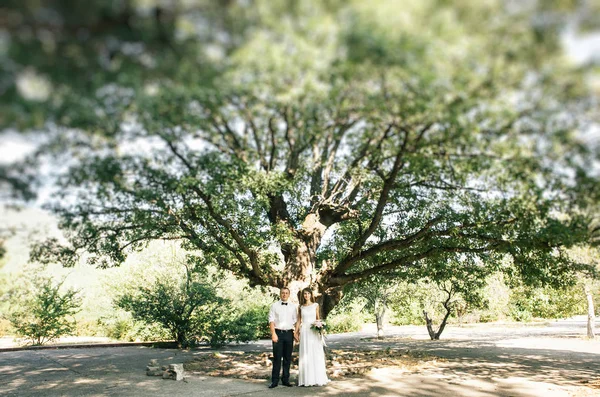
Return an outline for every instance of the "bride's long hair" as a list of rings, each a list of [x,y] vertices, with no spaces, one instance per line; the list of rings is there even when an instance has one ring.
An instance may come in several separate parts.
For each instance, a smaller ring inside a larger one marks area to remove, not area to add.
[[[313,292],[310,288],[304,288],[301,293],[300,299],[301,305],[304,305],[308,303],[305,298],[304,295],[305,292],[309,292],[310,294],[310,303],[314,303],[315,302]]]

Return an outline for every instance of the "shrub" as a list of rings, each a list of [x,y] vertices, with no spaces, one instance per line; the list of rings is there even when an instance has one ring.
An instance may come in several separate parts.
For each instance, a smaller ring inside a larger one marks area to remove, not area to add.
[[[128,319],[122,318],[115,317],[111,318],[105,318],[99,319],[99,322],[105,331],[105,335],[111,339],[132,341],[133,339],[131,337],[134,324],[132,319]]]
[[[149,324],[134,320],[130,314],[117,309],[115,315],[108,317],[101,317],[98,321],[98,327],[102,330],[104,335],[112,339],[127,341],[131,342],[136,341],[161,341],[170,338],[170,334],[159,324]]]
[[[12,330],[11,324],[9,320],[8,319],[0,318],[0,337],[3,337],[10,333]]]
[[[179,347],[187,347],[194,343],[200,322],[206,321],[213,322],[219,306],[226,307],[225,301],[217,296],[214,287],[209,283],[199,280],[198,275],[186,268],[186,273],[182,278],[172,277],[158,277],[148,285],[129,286],[126,290],[116,297],[114,304],[119,308],[131,313],[133,318],[149,325],[158,324],[168,331],[177,342]]]
[[[336,308],[326,319],[327,327],[327,332],[333,334],[337,333],[354,332],[360,331],[367,315],[361,311],[359,304],[353,304],[346,307],[340,306],[340,308]]]
[[[214,347],[218,347],[230,342],[247,342],[269,334],[267,324],[269,306],[265,303],[268,299],[261,296],[257,299],[247,296],[258,293],[251,289],[242,294],[243,287],[223,274],[215,274],[212,269],[202,268],[193,268],[186,262],[176,261],[154,275],[136,279],[121,287],[113,303],[118,308],[131,314],[133,322],[113,321],[112,328],[107,330],[113,338],[130,338],[135,333],[135,324],[143,323],[145,331],[156,336],[156,328],[166,331],[170,337],[175,339],[180,347],[192,347],[201,343],[207,343]]]
[[[233,326],[236,331],[235,341],[245,342],[262,338],[266,338],[270,337],[270,333],[268,325],[268,315],[270,307],[268,306],[256,306],[240,313],[232,323]]]
[[[270,337],[267,321],[268,317],[269,306],[257,306],[243,309],[232,307],[221,310],[217,317],[200,319],[201,327],[199,341],[207,342],[212,347],[220,347],[230,342],[246,342],[266,337]]]
[[[563,318],[570,317],[577,314],[585,313],[585,297],[578,286],[569,286],[564,288],[536,287],[519,286],[514,288],[511,292],[509,304],[510,312],[510,316],[517,321],[529,321],[533,318]]]
[[[423,310],[423,303],[415,299],[404,303],[404,306],[396,305],[392,306],[392,314],[390,317],[390,323],[397,325],[421,325],[425,324],[422,312]]]
[[[76,329],[76,323],[73,317],[80,310],[81,302],[79,291],[71,288],[61,293],[61,289],[64,279],[56,285],[50,277],[38,277],[33,280],[31,290],[13,294],[12,305],[19,308],[9,313],[9,319],[16,333],[28,340],[35,345],[41,345],[65,335],[73,334]]]

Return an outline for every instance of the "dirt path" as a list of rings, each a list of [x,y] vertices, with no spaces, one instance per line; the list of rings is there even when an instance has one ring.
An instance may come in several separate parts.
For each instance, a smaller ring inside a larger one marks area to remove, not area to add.
[[[191,376],[184,382],[165,381],[145,376],[144,369],[150,358],[157,358],[162,361],[181,362],[206,353],[206,348],[189,352],[135,347],[119,348],[100,348],[7,352],[0,353],[0,395],[31,396],[144,396],[148,395],[207,396],[272,396],[284,394],[288,396],[320,395],[339,396],[457,396],[480,397],[503,396],[523,397],[542,396],[572,396],[581,397],[600,396],[600,389],[590,387],[591,382],[600,381],[600,341],[584,341],[585,324],[581,318],[535,326],[513,326],[499,324],[448,328],[441,341],[429,341],[424,327],[390,327],[384,340],[371,339],[372,329],[356,334],[330,335],[328,343],[332,349],[383,349],[390,347],[417,351],[442,357],[447,361],[417,372],[407,372],[393,368],[377,369],[360,378],[337,380],[322,388],[265,389],[268,382]],[[227,346],[225,350],[269,351],[269,340],[250,344]]]

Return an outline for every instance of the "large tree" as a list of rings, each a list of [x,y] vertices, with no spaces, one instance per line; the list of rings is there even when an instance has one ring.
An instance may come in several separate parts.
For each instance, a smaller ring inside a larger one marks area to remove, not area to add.
[[[530,8],[509,9],[501,2],[433,1],[380,1],[372,3],[326,1],[313,3],[281,1],[230,2],[217,15],[238,15],[242,22],[229,27],[226,17],[218,23],[173,17],[172,24],[155,23],[153,32],[172,32],[164,55],[135,34],[129,43],[115,39],[113,56],[96,79],[93,94],[87,86],[60,82],[69,92],[42,108],[51,108],[54,125],[77,129],[60,137],[77,141],[67,171],[59,181],[61,195],[53,205],[70,244],[65,246],[49,240],[35,251],[35,258],[72,264],[81,251],[100,266],[119,265],[130,251],[153,239],[181,239],[190,250],[200,250],[218,265],[257,285],[298,288],[309,284],[317,290],[326,315],[339,301],[344,286],[377,274],[410,267],[441,266],[449,259],[476,260],[482,266],[496,266],[507,255],[512,257],[521,275],[530,282],[561,282],[578,268],[562,251],[586,238],[586,219],[574,209],[575,201],[569,195],[574,173],[587,176],[590,154],[577,138],[587,93],[579,73],[563,64],[553,21],[532,21]],[[177,38],[186,22],[200,30],[206,26],[217,38],[208,49],[197,37]]]

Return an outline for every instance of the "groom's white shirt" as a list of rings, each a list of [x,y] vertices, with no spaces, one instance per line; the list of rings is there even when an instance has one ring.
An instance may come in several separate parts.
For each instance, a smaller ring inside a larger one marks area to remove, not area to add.
[[[298,309],[296,305],[288,300],[286,305],[282,305],[283,301],[278,301],[272,304],[269,314],[269,323],[273,322],[276,329],[285,330],[289,330],[293,329],[297,320],[297,311]]]

